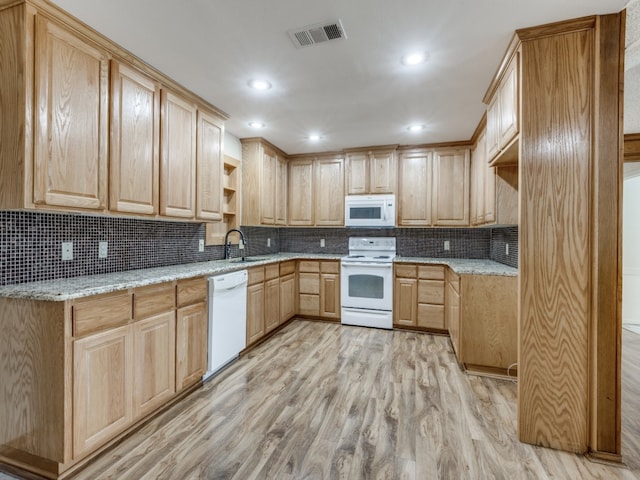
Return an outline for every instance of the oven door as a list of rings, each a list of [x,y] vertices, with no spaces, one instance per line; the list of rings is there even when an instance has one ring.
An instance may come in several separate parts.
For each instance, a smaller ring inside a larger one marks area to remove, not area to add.
[[[393,300],[392,290],[393,278],[393,268],[392,263],[378,263],[343,261],[341,265],[341,299],[342,307],[375,310],[391,311]]]

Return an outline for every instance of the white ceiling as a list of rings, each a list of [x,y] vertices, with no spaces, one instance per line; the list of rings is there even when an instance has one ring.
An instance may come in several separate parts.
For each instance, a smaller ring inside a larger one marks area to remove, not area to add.
[[[515,29],[593,14],[614,13],[623,9],[627,0],[393,0],[188,0],[56,0],[54,2],[230,115],[226,130],[238,137],[262,136],[289,153],[324,151],[360,146],[390,144],[409,144],[469,140],[485,108],[482,99]],[[287,34],[287,30],[339,18],[349,39],[296,50]],[[400,64],[400,56],[415,49],[428,52],[429,60],[420,66],[410,67]],[[247,85],[249,78],[266,77],[274,86],[267,92],[252,91]],[[418,134],[408,132],[406,127],[415,122],[428,127]],[[261,130],[250,129],[248,121],[264,121],[268,126]],[[324,138],[311,144],[306,137],[316,131]]]

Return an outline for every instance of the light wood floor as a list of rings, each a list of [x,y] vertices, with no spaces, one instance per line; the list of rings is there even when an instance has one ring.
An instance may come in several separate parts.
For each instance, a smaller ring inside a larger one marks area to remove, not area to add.
[[[576,455],[518,443],[516,432],[516,385],[508,381],[466,375],[458,368],[447,337],[397,331],[387,331],[297,320],[200,389],[101,456],[75,478],[80,479],[324,479],[593,479],[640,479],[639,407],[640,397],[640,336],[624,332],[625,350],[635,356],[625,354],[623,372],[636,378],[634,389],[625,390],[624,421],[633,424],[634,434],[625,428],[623,455],[633,470],[599,465]]]

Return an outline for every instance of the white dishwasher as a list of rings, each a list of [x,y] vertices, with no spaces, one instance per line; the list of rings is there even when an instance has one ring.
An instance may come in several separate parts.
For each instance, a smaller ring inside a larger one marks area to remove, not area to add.
[[[203,377],[204,381],[235,359],[246,346],[246,297],[248,278],[247,269],[231,273],[209,277],[208,320],[209,331],[208,338],[208,369]]]

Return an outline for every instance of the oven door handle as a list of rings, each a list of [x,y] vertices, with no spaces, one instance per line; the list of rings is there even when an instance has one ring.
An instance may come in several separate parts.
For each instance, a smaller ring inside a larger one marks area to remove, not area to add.
[[[387,267],[392,268],[393,264],[391,262],[383,263],[358,262],[343,262],[341,267],[347,267],[347,268],[352,266],[363,267],[373,267],[371,268]]]

